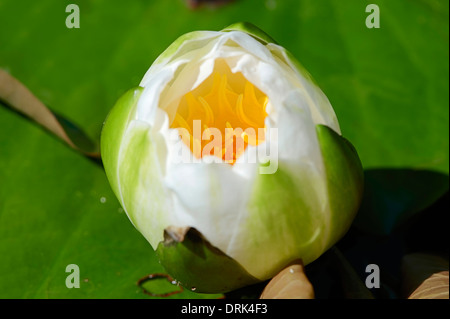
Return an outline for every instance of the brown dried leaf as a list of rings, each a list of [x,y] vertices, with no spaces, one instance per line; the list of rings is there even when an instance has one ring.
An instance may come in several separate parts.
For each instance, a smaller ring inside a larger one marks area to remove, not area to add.
[[[314,291],[312,286],[304,272],[303,261],[299,260],[286,267],[271,280],[265,288],[260,297],[262,299],[314,299]]]
[[[0,69],[0,101],[2,101],[15,110],[31,119],[58,137],[74,149],[89,157],[98,158],[101,156],[96,151],[88,150],[73,141],[66,130],[65,123],[74,131],[78,133],[82,133],[74,125],[61,117],[57,116],[49,109],[23,84],[14,77],[4,70]],[[86,140],[85,136],[77,136]]]
[[[402,269],[402,289],[404,297],[410,299],[449,299],[449,266],[448,259],[435,255],[420,253],[408,254],[403,258]]]

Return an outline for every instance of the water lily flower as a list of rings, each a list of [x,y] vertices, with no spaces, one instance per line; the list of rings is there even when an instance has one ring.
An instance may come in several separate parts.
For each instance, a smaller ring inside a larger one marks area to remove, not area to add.
[[[200,292],[224,292],[271,278],[293,260],[302,259],[305,265],[315,260],[341,238],[348,230],[357,211],[362,194],[363,178],[361,163],[353,146],[343,137],[334,111],[329,101],[307,72],[288,51],[259,29],[247,23],[237,23],[221,31],[197,31],[183,35],[161,54],[146,73],[139,86],[125,93],[110,112],[103,128],[101,142],[102,160],[112,188],[132,223],[150,243],[166,270],[184,286]]]

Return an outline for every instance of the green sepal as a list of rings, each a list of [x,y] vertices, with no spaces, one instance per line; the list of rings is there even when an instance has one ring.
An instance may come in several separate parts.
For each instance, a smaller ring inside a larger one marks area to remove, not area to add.
[[[164,241],[160,242],[156,251],[161,263],[169,274],[184,287],[200,293],[225,293],[246,286],[260,282],[260,281],[252,276],[238,263],[206,240],[202,234],[194,228],[189,227],[183,228],[167,227],[164,233]]]
[[[327,177],[327,187],[329,198],[329,202],[331,213],[331,219],[330,224],[333,230],[329,233],[331,237],[328,241],[331,245],[341,238],[348,230],[358,210],[362,198],[364,186],[364,176],[361,162],[355,149],[351,143],[329,127],[324,125],[317,125],[316,130],[319,142]]]
[[[107,177],[114,192],[119,199],[119,186],[117,176],[119,153],[122,140],[125,134],[124,134],[135,107],[143,90],[143,87],[137,87],[129,90],[120,97],[108,115],[102,129],[100,146],[101,148],[101,156]]]
[[[220,31],[226,32],[229,31],[241,31],[246,33],[252,36],[265,45],[269,43],[279,44],[276,41],[266,33],[254,25],[248,22],[239,22],[231,25],[227,27]]]

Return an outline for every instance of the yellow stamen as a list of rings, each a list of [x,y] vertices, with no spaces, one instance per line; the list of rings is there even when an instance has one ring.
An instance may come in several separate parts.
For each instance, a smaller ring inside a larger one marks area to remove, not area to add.
[[[206,120],[205,120],[207,124],[210,124],[214,122],[214,115],[209,105],[203,97],[199,96],[198,99],[203,107],[206,115]]]
[[[175,121],[173,122],[177,122],[178,125],[175,127],[180,127],[185,129],[188,130],[189,134],[192,135],[192,129],[185,120],[178,112],[175,117]]]
[[[203,148],[209,142],[201,139],[212,135],[210,128],[217,128],[222,134],[222,152],[218,154],[228,163],[233,164],[245,150],[248,145],[256,146],[265,139],[265,130],[264,121],[267,115],[266,108],[268,97],[251,83],[245,79],[241,73],[232,73],[227,65],[223,63],[217,67],[215,72],[198,87],[184,95],[185,103],[180,105],[170,128],[184,128],[189,132],[190,142],[183,135],[183,142],[190,147],[193,154],[198,158],[208,154],[202,154]],[[201,120],[201,136],[192,136],[194,131],[194,120]],[[264,128],[264,136],[258,136],[258,128]],[[242,129],[242,134],[234,134],[238,128]],[[256,132],[248,134],[245,130],[251,128],[250,132]]]
[[[236,112],[240,120],[248,125],[248,126],[253,127],[258,127],[258,125],[245,115],[243,108],[243,94],[239,95],[237,103]]]

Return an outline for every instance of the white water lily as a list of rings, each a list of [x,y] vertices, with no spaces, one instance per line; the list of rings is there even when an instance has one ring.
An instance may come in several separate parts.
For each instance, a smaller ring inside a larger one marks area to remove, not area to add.
[[[349,142],[342,137],[335,113],[329,101],[307,73],[286,50],[257,28],[248,24],[235,24],[221,31],[196,31],[180,37],[157,59],[144,76],[138,88],[131,90],[120,99],[109,115],[102,133],[102,157],[108,178],[116,195],[131,221],[157,252],[167,270],[184,285],[206,292],[228,291],[250,283],[269,279],[289,263],[300,258],[307,264],[315,260],[346,233],[357,211],[362,193],[362,169],[357,155]],[[209,139],[203,140],[194,134],[194,121],[199,121],[201,137],[214,129],[222,134],[228,128],[259,129],[256,135],[239,134],[230,140],[227,136],[213,151],[203,152]],[[180,151],[193,155],[194,161],[179,160]],[[187,241],[188,230],[194,230],[198,240]],[[265,158],[250,156],[264,149]],[[184,248],[172,243],[185,243]],[[236,147],[239,139],[244,147]],[[192,247],[203,244],[203,248]]]

